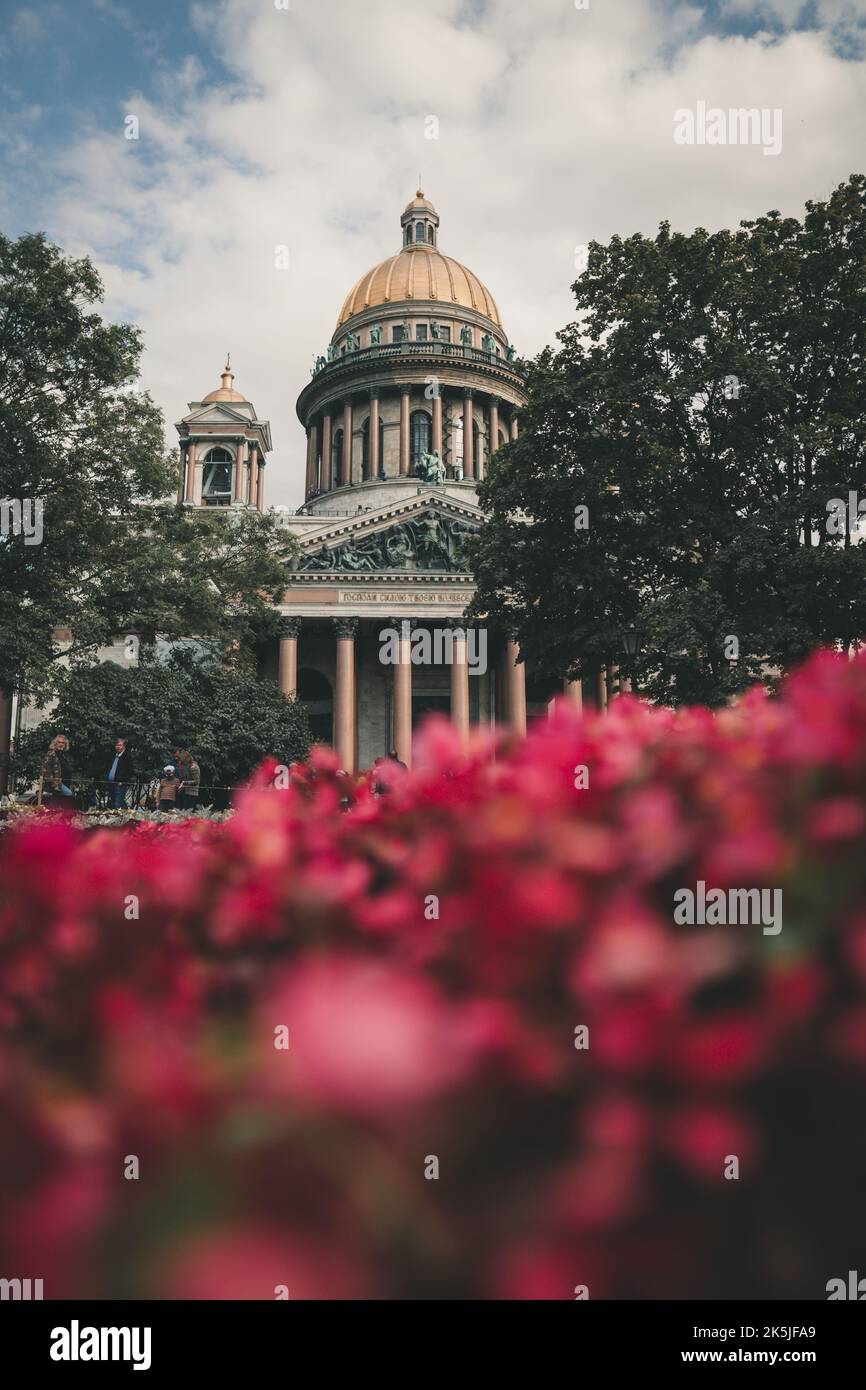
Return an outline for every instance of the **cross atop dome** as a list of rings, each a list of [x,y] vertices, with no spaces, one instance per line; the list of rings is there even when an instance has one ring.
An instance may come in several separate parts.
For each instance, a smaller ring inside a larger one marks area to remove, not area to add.
[[[439,220],[439,216],[433,204],[426,197],[419,181],[419,185],[415,197],[406,207],[401,217],[401,227],[403,231],[403,247],[409,249],[428,249],[437,246]]]

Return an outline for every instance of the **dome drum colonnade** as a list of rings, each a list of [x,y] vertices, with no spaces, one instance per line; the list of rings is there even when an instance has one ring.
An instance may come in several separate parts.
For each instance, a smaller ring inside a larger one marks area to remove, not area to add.
[[[436,453],[442,460],[449,480],[472,482],[484,480],[486,460],[504,443],[518,437],[517,407],[504,396],[504,387],[492,390],[489,383],[466,385],[464,379],[451,381],[454,365],[429,355],[409,357],[406,363],[390,369],[390,381],[383,386],[381,372],[375,385],[352,379],[367,375],[365,363],[350,360],[325,369],[320,387],[326,399],[311,401],[306,428],[307,441],[305,503],[313,502],[322,495],[369,481],[411,477],[421,454]],[[423,413],[427,423],[419,430],[416,420]],[[431,375],[436,377],[436,391],[428,386]]]

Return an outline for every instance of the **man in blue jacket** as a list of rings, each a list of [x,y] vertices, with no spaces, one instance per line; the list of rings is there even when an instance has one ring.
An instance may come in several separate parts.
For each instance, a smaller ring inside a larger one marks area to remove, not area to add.
[[[127,748],[126,738],[117,738],[115,745],[115,751],[113,760],[107,774],[109,806],[115,809],[125,808],[127,789],[128,785],[134,776],[133,758]]]

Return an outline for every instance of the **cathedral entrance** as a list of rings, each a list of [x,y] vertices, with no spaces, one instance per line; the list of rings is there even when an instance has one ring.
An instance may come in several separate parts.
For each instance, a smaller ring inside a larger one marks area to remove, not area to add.
[[[413,696],[412,703],[412,719],[413,729],[417,729],[426,717],[436,712],[450,718],[451,710],[450,694],[421,693]]]
[[[562,679],[548,677],[529,672],[526,677],[526,710],[528,723],[547,718],[553,698],[562,694],[563,686]]]
[[[333,695],[330,683],[322,673],[310,668],[302,668],[298,673],[298,686],[297,697],[306,707],[313,742],[331,745],[333,741]]]

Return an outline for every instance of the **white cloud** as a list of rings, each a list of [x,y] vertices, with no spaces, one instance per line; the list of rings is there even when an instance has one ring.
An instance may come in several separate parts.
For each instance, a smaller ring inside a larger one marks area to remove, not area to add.
[[[15,42],[24,45],[30,45],[42,42],[47,36],[45,18],[24,6],[12,13],[8,31]]]
[[[821,32],[789,33],[781,39],[697,36],[700,10],[692,4],[660,9],[648,0],[576,10],[569,0],[496,0],[469,7],[457,0],[422,6],[395,0],[292,0],[288,13],[263,0],[226,0],[198,9],[201,55],[178,55],[176,74],[145,98],[132,93],[112,128],[92,132],[63,155],[65,190],[46,217],[48,232],[71,250],[92,253],[105,275],[111,313],[138,320],[147,334],[144,378],[172,424],[193,400],[215,386],[226,349],[231,349],[238,385],[272,421],[275,445],[268,476],[268,501],[297,503],[302,491],[304,440],[293,406],[315,354],[324,349],[347,291],[367,267],[399,248],[399,215],[420,173],[442,219],[441,247],[470,265],[492,289],[512,338],[521,352],[534,353],[571,317],[575,245],[617,233],[652,232],[665,216],[680,228],[728,226],[773,207],[796,214],[807,197],[823,197],[861,164],[864,63],[844,62]],[[776,160],[751,147],[681,147],[673,143],[673,112],[702,98],[710,105],[782,107],[785,146]],[[205,59],[212,44],[231,79],[216,86]],[[123,140],[123,116],[139,115],[141,139]],[[289,245],[291,269],[274,269],[274,246]],[[439,116],[440,140],[424,139],[424,117]],[[853,5],[823,0],[829,18]]]

